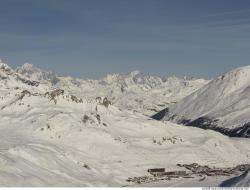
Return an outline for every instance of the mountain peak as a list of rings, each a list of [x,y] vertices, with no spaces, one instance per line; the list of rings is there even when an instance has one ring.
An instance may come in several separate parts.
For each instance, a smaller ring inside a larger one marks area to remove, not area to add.
[[[35,67],[33,64],[29,63],[24,63],[21,67],[21,68],[26,69],[31,69]]]
[[[231,78],[232,79],[239,77],[241,77],[243,74],[243,78],[249,75],[250,77],[250,65],[247,66],[239,67],[228,72],[223,75],[220,76],[219,79]]]
[[[0,58],[0,69],[2,69],[6,71],[12,71],[12,68],[6,63],[4,63]]]
[[[49,71],[45,71],[37,67],[30,63],[26,63],[16,69],[16,72],[26,77],[31,80],[38,81],[46,81],[50,82],[54,84],[56,84],[59,80],[55,74],[54,73]]]
[[[21,67],[17,67],[16,70],[16,72],[27,75],[27,73],[32,74],[30,73],[40,72],[44,72],[39,68],[30,63],[24,63]]]
[[[131,76],[142,75],[144,73],[138,70],[135,70],[131,72],[130,73]]]

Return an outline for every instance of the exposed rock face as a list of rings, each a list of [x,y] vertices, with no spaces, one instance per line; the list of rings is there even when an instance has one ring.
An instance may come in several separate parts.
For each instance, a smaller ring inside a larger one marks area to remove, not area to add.
[[[64,94],[64,90],[60,89],[56,89],[51,92],[47,92],[46,91],[45,96],[48,96],[50,100],[53,100],[56,105],[57,102],[56,97],[57,97]]]
[[[79,103],[83,103],[83,102],[82,98],[79,98],[74,95],[70,95],[71,100],[74,102]]]
[[[40,83],[36,81],[32,81],[22,78],[18,76],[18,80],[19,80],[28,85],[38,87]]]
[[[109,101],[107,97],[101,98],[103,97],[96,97],[96,101],[97,101],[99,105],[102,105],[106,107],[106,108],[110,107],[108,106],[113,104],[112,103],[110,100]]]

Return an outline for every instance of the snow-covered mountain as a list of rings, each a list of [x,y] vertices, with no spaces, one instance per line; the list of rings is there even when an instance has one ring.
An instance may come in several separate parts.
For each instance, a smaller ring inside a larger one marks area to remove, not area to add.
[[[58,76],[54,73],[52,72],[48,72],[40,69],[31,64],[27,63],[26,63],[21,66],[22,67],[18,67],[14,70],[18,73],[22,75],[31,80],[42,82],[49,82],[53,84],[54,85],[58,82],[59,82]]]
[[[90,99],[97,97],[107,97],[118,107],[123,110],[131,110],[135,112],[139,112],[149,116],[159,111],[164,107],[174,103],[198,89],[209,81],[202,79],[191,79],[172,77],[167,78],[167,77],[162,78],[157,76],[151,76],[138,71],[134,71],[128,74],[110,74],[99,80],[85,80],[68,77],[59,76],[53,73],[39,69],[30,64],[25,64],[15,70],[31,80],[35,80],[44,83],[45,81],[53,87],[61,88],[67,90],[80,97],[84,97]]]
[[[37,81],[35,81],[28,79],[25,77],[17,73],[5,63],[3,63],[0,59],[0,87],[7,89],[15,87],[26,86],[31,86],[36,87],[40,85],[41,84]]]
[[[250,66],[245,66],[231,71],[213,80],[209,83],[190,95],[186,97],[176,104],[170,107],[163,120],[169,120],[184,124],[186,125],[195,126],[207,129],[214,129],[223,133],[230,136],[241,137],[250,137],[250,117],[249,119],[250,111]]]
[[[131,177],[148,175],[147,169],[152,168],[163,167],[170,171],[179,169],[178,164],[190,164],[194,162],[203,165],[222,167],[231,167],[240,164],[250,164],[250,139],[243,138],[239,139],[232,139],[214,131],[207,131],[197,128],[187,127],[169,122],[164,122],[153,120],[142,114],[143,112],[126,109],[120,102],[123,94],[124,102],[130,102],[134,109],[138,107],[133,104],[132,98],[146,97],[150,99],[160,98],[156,94],[168,93],[167,96],[161,95],[162,99],[168,98],[179,92],[186,93],[196,89],[196,83],[201,84],[199,81],[173,78],[163,81],[156,79],[147,79],[143,82],[139,79],[135,81],[127,79],[138,74],[134,73],[123,76],[128,85],[127,91],[115,92],[119,87],[120,82],[109,82],[104,80],[84,80],[67,77],[58,77],[59,81],[53,85],[44,78],[39,81],[32,81],[28,75],[17,73],[6,64],[1,63],[0,68],[0,158],[0,186],[120,186],[135,185],[125,180]],[[178,178],[171,181],[165,181],[166,185],[171,183],[175,185],[182,184],[190,179]],[[105,95],[109,93],[118,97],[117,103],[112,103],[113,100],[100,95]],[[207,180],[219,182],[226,178],[212,177]],[[152,90],[136,88],[137,83],[147,86]],[[201,177],[196,176],[191,183],[197,183]],[[171,92],[161,89],[165,86]],[[149,86],[150,81],[154,81],[154,85]],[[172,88],[176,85],[176,89]]]
[[[150,76],[138,71],[135,71],[128,74],[119,74],[109,75],[99,82],[99,84],[103,84],[99,87],[105,90],[101,90],[108,93],[104,95],[110,97],[119,108],[126,110],[128,109],[136,112],[140,112],[148,116],[153,114],[160,110],[164,107],[175,103],[184,97],[195,91],[201,87],[209,81],[201,79],[193,79],[189,80],[184,78],[168,77],[170,78],[163,78],[155,76]]]
[[[158,86],[161,86],[164,82],[162,78],[160,77],[147,75],[143,73],[140,71],[132,71],[131,73],[127,74],[114,74],[108,75],[103,79],[101,81],[102,84],[115,85],[122,89],[121,90],[121,91],[125,91],[130,89],[133,88],[140,88],[143,90],[149,90],[154,88]]]

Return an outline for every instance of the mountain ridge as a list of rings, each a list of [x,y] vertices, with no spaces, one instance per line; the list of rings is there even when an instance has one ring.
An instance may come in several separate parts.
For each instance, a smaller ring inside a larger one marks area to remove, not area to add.
[[[141,112],[144,114],[149,115],[161,110],[163,105],[167,106],[170,104],[179,100],[185,96],[199,88],[209,81],[202,79],[195,79],[193,78],[189,79],[185,77],[181,78],[173,77],[161,77],[145,74],[140,71],[135,71],[125,74],[109,74],[105,77],[99,80],[90,80],[92,79],[85,80],[77,78],[61,76],[57,74],[45,71],[30,64],[25,64],[22,66],[17,68],[16,72],[30,79],[35,79],[41,83],[47,83],[52,88],[62,88],[80,96],[83,94],[89,98],[95,98],[91,94],[96,94],[95,89],[99,89],[97,96],[109,97],[120,109],[128,109]],[[155,99],[152,99],[151,96],[155,96]],[[143,106],[141,102],[145,103]]]
[[[250,119],[247,118],[250,113],[250,102],[248,97],[250,96],[250,66],[244,66],[246,67],[241,67],[228,72],[211,81],[205,85],[195,92],[184,98],[179,102],[176,105],[170,106],[168,111],[163,119],[164,120],[168,120],[190,126],[195,126],[208,129],[213,129],[221,132],[230,136],[237,136],[250,137],[249,125]]]

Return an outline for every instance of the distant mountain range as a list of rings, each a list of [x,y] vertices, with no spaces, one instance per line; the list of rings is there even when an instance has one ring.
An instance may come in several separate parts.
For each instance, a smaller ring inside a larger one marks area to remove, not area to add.
[[[110,99],[121,109],[128,109],[148,115],[155,113],[164,107],[176,102],[199,88],[208,82],[207,80],[190,78],[165,77],[151,76],[138,71],[134,71],[128,74],[110,74],[99,80],[85,80],[68,77],[64,77],[49,71],[45,71],[30,64],[24,64],[24,65],[15,69],[16,72],[30,80],[38,81],[40,83],[45,83],[52,87],[65,89],[79,96],[82,96],[90,98],[96,98],[93,96],[104,96]]]

